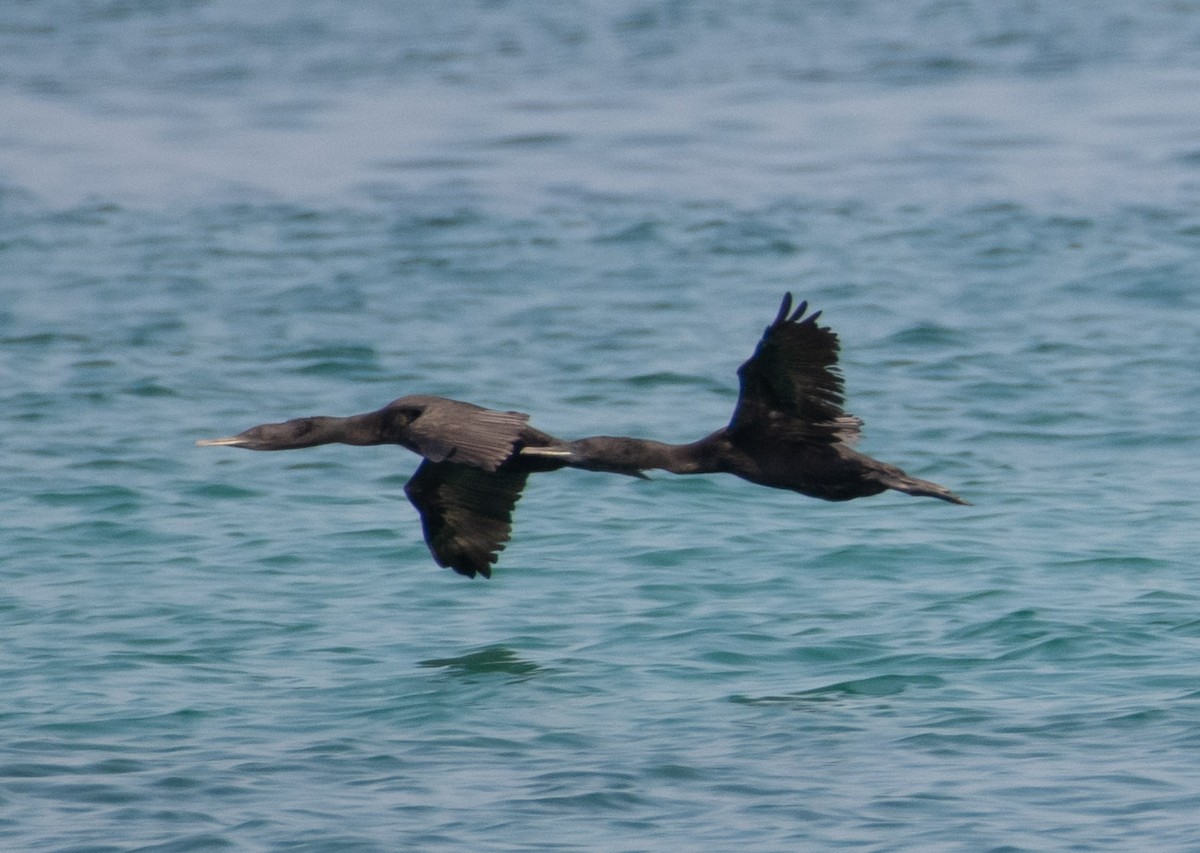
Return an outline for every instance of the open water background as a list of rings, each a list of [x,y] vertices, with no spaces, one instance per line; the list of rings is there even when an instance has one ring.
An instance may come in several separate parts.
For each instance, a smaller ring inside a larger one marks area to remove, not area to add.
[[[457,2],[45,2],[0,5],[0,847],[25,851],[367,851],[1200,850],[1200,531],[1195,494],[1200,406],[1200,5],[1188,2]],[[850,409],[867,420],[865,451],[961,491],[970,509],[893,494],[836,506],[719,477],[634,480],[570,471],[532,479],[494,581],[468,581],[432,565],[401,489],[417,460],[397,448],[328,447],[280,455],[193,448],[193,440],[302,414],[352,414],[417,391],[532,412],[537,426],[565,436],[617,432],[688,441],[725,422],[736,394],[735,373],[787,288],[815,304],[842,336]]]

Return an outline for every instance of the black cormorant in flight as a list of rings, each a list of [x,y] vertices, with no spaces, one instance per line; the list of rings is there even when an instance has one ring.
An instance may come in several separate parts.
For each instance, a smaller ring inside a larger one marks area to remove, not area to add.
[[[838,368],[838,338],[830,328],[816,324],[820,311],[805,316],[807,302],[793,308],[790,292],[750,358],[739,369],[740,394],[729,424],[695,442],[678,446],[639,438],[601,436],[565,441],[529,426],[526,413],[496,411],[436,396],[412,395],[399,398],[378,411],[347,417],[310,417],[253,427],[235,436],[197,441],[200,446],[224,445],[256,450],[282,450],[334,443],[357,445],[399,444],[424,458],[404,489],[420,515],[427,544],[438,564],[467,576],[491,576],[492,565],[511,534],[511,516],[529,474],[569,467],[639,476],[646,470],[659,469],[678,474],[730,473],[755,483],[836,502],[874,495],[890,489],[958,504],[968,503],[949,490],[853,450],[863,421],[843,411],[843,381]]]

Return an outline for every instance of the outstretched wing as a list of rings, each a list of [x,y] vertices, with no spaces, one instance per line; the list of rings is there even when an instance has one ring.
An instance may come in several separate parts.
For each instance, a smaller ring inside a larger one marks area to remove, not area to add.
[[[753,355],[739,367],[740,394],[730,425],[732,431],[768,425],[799,439],[852,442],[857,438],[861,421],[843,411],[843,381],[838,366],[839,338],[830,328],[816,324],[820,310],[804,317],[808,304],[802,301],[793,311],[792,294],[786,293],[777,316],[766,329]]]
[[[527,473],[508,469],[489,471],[470,465],[426,459],[419,466],[405,487],[406,494],[420,514],[425,540],[437,563],[469,577],[491,577],[491,568],[510,536],[512,513],[526,482]]]

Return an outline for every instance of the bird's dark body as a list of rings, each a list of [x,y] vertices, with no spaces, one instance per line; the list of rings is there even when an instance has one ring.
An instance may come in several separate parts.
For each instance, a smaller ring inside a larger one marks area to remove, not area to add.
[[[842,380],[836,368],[838,341],[833,331],[816,324],[819,311],[806,317],[804,302],[793,313],[788,293],[774,322],[767,328],[753,356],[739,368],[741,392],[730,423],[693,443],[677,445],[622,436],[599,436],[567,441],[532,427],[524,413],[497,411],[437,396],[413,395],[399,398],[378,411],[343,418],[313,417],[257,426],[235,436],[198,442],[263,450],[292,449],[336,442],[353,445],[399,444],[424,458],[405,490],[421,517],[425,538],[437,562],[467,576],[488,575],[511,532],[511,514],[529,475],[568,467],[638,476],[653,468],[680,474],[729,473],[759,485],[788,490],[827,501],[842,501],[878,494],[889,489],[960,503],[967,503],[941,485],[909,476],[900,469],[853,450],[862,422],[842,410]]]
[[[888,488],[872,476],[880,463],[849,448],[834,445],[770,444],[748,441],[740,444],[731,456],[738,463],[729,468],[728,472],[759,485],[794,491],[804,495],[829,501],[842,501],[879,494]]]

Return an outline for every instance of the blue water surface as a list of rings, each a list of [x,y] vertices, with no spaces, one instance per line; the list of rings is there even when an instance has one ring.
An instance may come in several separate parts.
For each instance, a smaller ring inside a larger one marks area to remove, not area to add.
[[[716,3],[300,2],[284,5],[207,2],[9,3],[0,8],[0,475],[5,510],[0,518],[0,847],[25,851],[365,851],[1200,850],[1200,534],[1194,492],[1200,407],[1200,13],[1188,3]],[[193,447],[196,440],[291,416],[369,411],[404,393],[433,393],[532,413],[535,425],[564,437],[603,433],[691,441],[726,422],[737,394],[736,372],[787,289],[810,302],[841,335],[849,409],[867,421],[862,450],[963,493],[971,508],[891,494],[833,505],[719,476],[633,479],[570,470],[531,478],[494,580],[469,581],[433,564],[402,489],[417,460],[399,448],[330,446],[276,455]]]

